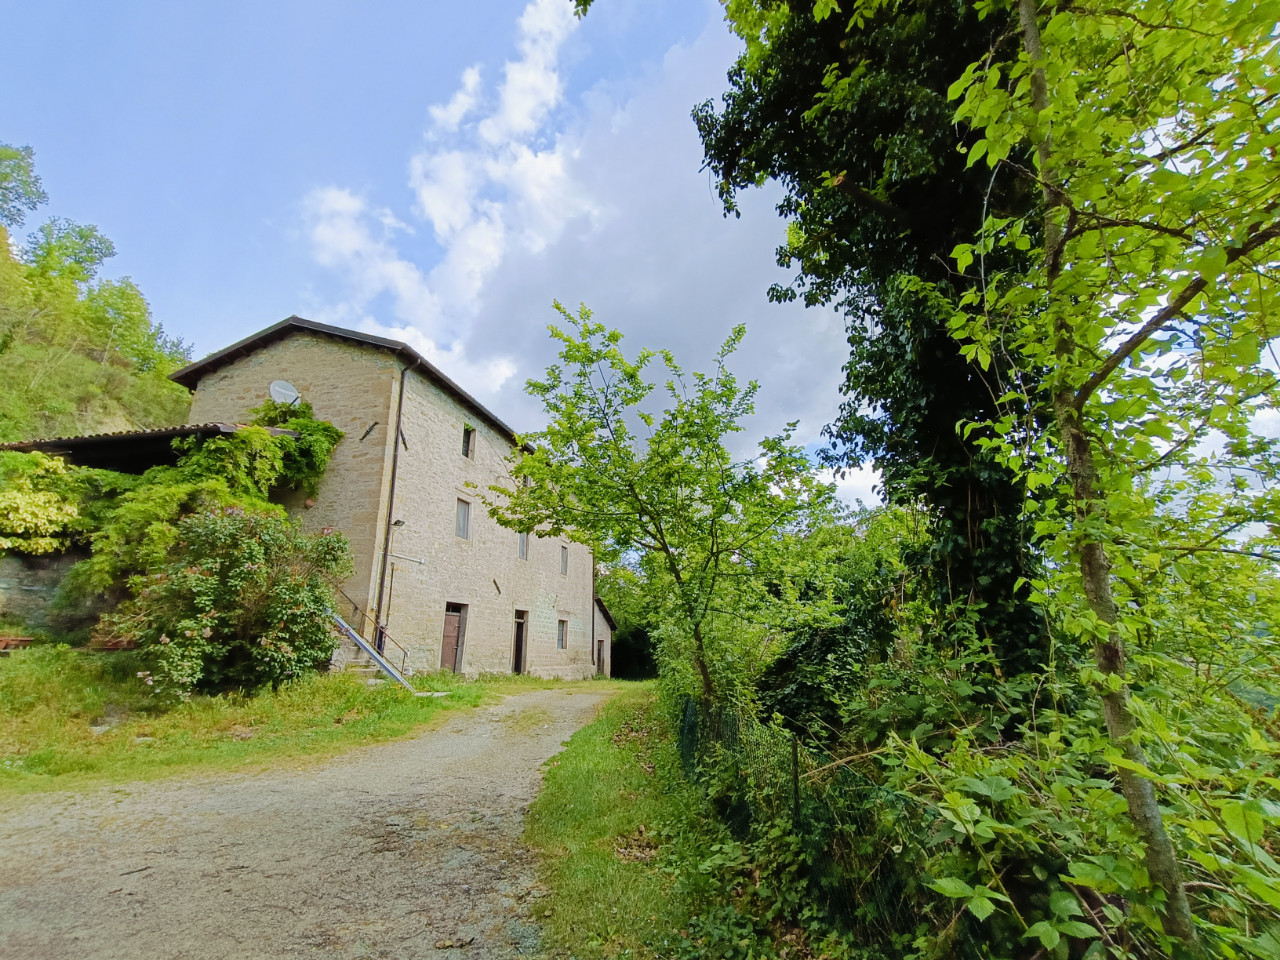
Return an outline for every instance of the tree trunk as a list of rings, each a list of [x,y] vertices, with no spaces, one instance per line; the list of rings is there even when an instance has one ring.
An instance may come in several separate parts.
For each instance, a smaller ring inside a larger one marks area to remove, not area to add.
[[[1131,763],[1146,766],[1146,756],[1135,738],[1137,724],[1130,709],[1123,644],[1116,627],[1117,611],[1110,585],[1110,564],[1103,544],[1092,538],[1079,541],[1076,546],[1085,596],[1090,609],[1107,630],[1106,638],[1096,638],[1093,647],[1096,666],[1104,676],[1121,678],[1119,689],[1104,688],[1101,695],[1108,737]],[[1153,783],[1131,769],[1119,768],[1116,773],[1135,830],[1146,846],[1146,863],[1152,880],[1166,893],[1165,931],[1194,948],[1197,940],[1193,919],[1173,844],[1165,829]],[[1096,469],[1092,448],[1074,405],[1074,393],[1068,387],[1055,392],[1054,407],[1067,458],[1077,520],[1087,521],[1096,509]]]
[[[1075,543],[1088,608],[1106,628],[1106,636],[1094,638],[1094,659],[1100,674],[1120,681],[1115,690],[1105,686],[1101,694],[1108,738],[1131,763],[1146,767],[1145,755],[1135,737],[1137,723],[1130,709],[1123,643],[1116,627],[1117,611],[1110,585],[1110,564],[1103,542],[1088,536]],[[1134,829],[1145,845],[1149,877],[1166,893],[1165,932],[1199,953],[1197,936],[1176,853],[1165,827],[1152,782],[1130,769],[1119,768],[1116,773]],[[1055,351],[1059,366],[1059,382],[1053,393],[1054,414],[1066,455],[1077,521],[1084,525],[1097,511],[1096,466],[1091,443],[1085,432],[1075,392],[1065,374],[1074,361],[1072,330],[1061,320],[1056,328]],[[1054,158],[1051,137],[1047,132],[1036,144],[1045,209],[1045,283],[1048,296],[1061,269],[1066,237],[1055,215],[1060,202],[1059,181],[1052,168]],[[1044,67],[1045,55],[1038,26],[1036,0],[1018,0],[1018,10],[1025,48],[1032,66],[1030,80],[1033,108],[1042,113],[1049,105]]]
[[[695,645],[695,663],[700,676],[704,700],[708,703],[714,702],[714,689],[708,667],[703,638],[700,625],[696,625],[692,628]]]

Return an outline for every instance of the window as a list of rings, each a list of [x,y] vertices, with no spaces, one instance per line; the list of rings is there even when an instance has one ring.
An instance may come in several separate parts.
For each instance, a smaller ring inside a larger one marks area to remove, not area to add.
[[[557,649],[566,649],[567,637],[568,620],[558,620],[557,627]]]
[[[469,426],[464,426],[463,430],[462,449],[463,455],[468,458],[473,458],[475,450],[475,429]]]
[[[522,532],[518,534],[518,558],[522,560],[527,560],[528,556],[528,533]]]
[[[458,498],[457,504],[456,521],[456,536],[463,539],[469,539],[470,502]]]
[[[561,572],[562,576],[567,576],[569,561],[569,551],[567,546],[563,545],[561,547]]]

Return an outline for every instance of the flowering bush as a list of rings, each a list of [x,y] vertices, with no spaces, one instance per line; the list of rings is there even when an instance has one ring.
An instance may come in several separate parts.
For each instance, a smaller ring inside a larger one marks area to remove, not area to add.
[[[136,641],[149,669],[148,681],[163,699],[183,698],[195,690],[206,692],[278,683],[328,663],[336,643],[329,618],[335,585],[351,573],[350,545],[342,534],[303,535],[293,523],[275,514],[254,514],[235,507],[188,516],[177,523],[177,538],[169,551],[168,562],[151,573],[130,579],[133,596],[103,620],[98,633],[104,638]]]

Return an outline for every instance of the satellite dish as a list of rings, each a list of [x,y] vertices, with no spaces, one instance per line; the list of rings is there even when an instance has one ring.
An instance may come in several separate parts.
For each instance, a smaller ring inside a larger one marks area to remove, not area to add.
[[[294,405],[301,397],[299,392],[290,382],[282,380],[275,380],[270,384],[269,391],[271,398],[276,402],[288,405]]]

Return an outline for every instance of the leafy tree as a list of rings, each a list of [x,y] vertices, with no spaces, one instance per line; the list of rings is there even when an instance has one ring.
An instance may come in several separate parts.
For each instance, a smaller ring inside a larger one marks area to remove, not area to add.
[[[68,471],[63,461],[38,454],[24,455],[0,453],[0,552],[10,550],[32,555],[48,554],[64,550],[68,544],[68,532],[80,514],[76,504],[48,488],[50,481],[61,480]]]
[[[98,636],[136,641],[149,668],[147,680],[163,699],[182,699],[195,690],[209,692],[279,683],[327,664],[337,644],[331,621],[335,586],[352,573],[349,546],[341,533],[306,537],[290,521],[276,514],[248,513],[238,507],[187,516],[177,523],[175,539],[162,566],[132,580],[133,597],[102,621]]]
[[[601,552],[634,551],[639,555],[660,633],[660,653],[672,674],[691,669],[695,687],[707,701],[730,698],[740,691],[753,666],[769,658],[746,630],[753,610],[772,601],[777,590],[782,534],[828,506],[831,494],[817,479],[802,450],[790,444],[789,432],[761,441],[759,455],[736,461],[725,444],[752,411],[756,384],[741,386],[724,364],[745,333],[739,325],[719,350],[714,373],[685,375],[669,352],[643,351],[632,361],[619,348],[623,336],[595,322],[585,305],[575,315],[555,304],[568,329],[551,326],[551,336],[561,343],[560,363],[549,367],[544,379],[529,381],[526,390],[542,401],[549,421],[543,430],[521,438],[526,450],[513,465],[513,484],[491,488],[488,502],[492,516],[514,529],[573,538]],[[646,410],[655,386],[646,379],[646,368],[657,357],[666,369],[666,409],[659,415]]]
[[[101,279],[101,267],[115,253],[113,244],[95,227],[55,217],[41,226],[16,253],[5,227],[0,226],[0,377],[6,388],[0,395],[0,440],[142,428],[182,423],[189,405],[188,392],[166,376],[189,358],[186,346],[170,337],[154,322],[146,300],[131,279]],[[8,148],[0,147],[0,192],[0,198],[26,197],[26,210],[43,201],[43,191],[32,192],[29,149],[17,160],[4,160]]]
[[[1091,642],[1114,766],[1153,881],[1166,897],[1165,930],[1187,946],[1198,938],[1179,860],[1151,777],[1142,704],[1131,697],[1125,652],[1158,618],[1133,586],[1143,565],[1183,580],[1189,556],[1276,555],[1276,438],[1258,429],[1259,414],[1274,409],[1277,273],[1280,262],[1280,184],[1274,162],[1280,116],[1280,73],[1276,70],[1275,3],[1145,3],[1123,9],[1087,1],[1061,11],[1018,0],[1017,9],[1023,52],[1008,69],[978,60],[956,82],[960,118],[982,135],[969,154],[969,164],[1016,170],[1042,194],[1036,217],[989,216],[979,241],[956,247],[956,267],[977,280],[951,324],[958,341],[984,358],[1009,349],[1022,369],[1044,369],[1055,429],[1050,434],[1028,429],[1016,409],[1027,400],[1016,384],[1000,378],[1009,406],[1004,415],[980,420],[1005,463],[1024,469],[1029,459],[1053,456],[1065,470],[1066,482],[1032,468],[1026,476],[1039,499],[1068,501],[1069,515],[1046,509],[1036,515],[1058,574],[1038,588],[1060,611],[1067,629]],[[1029,270],[989,270],[981,261],[988,251],[1022,246],[1036,254]],[[1240,541],[1233,536],[1250,521],[1267,523],[1262,535]],[[1010,158],[1033,147],[1030,168]]]
[[[947,324],[957,300],[974,281],[954,271],[947,257],[957,243],[975,236],[986,212],[1025,213],[1037,196],[1016,176],[967,166],[961,149],[977,139],[966,125],[955,123],[947,87],[976,59],[1005,61],[1013,54],[1008,11],[996,4],[985,19],[966,1],[919,0],[890,4],[785,3],[758,0],[727,4],[728,20],[747,47],[732,70],[720,109],[706,102],[693,112],[727,212],[735,212],[738,191],[775,179],[787,192],[778,210],[791,221],[778,263],[799,268],[794,284],[772,288],[770,298],[836,306],[846,314],[850,349],[841,414],[829,430],[834,466],[875,463],[888,501],[912,508],[921,497],[931,513],[931,532],[921,552],[908,558],[932,603],[971,624],[1008,674],[1034,667],[1048,656],[1043,624],[1020,580],[1032,573],[1031,532],[1020,518],[1024,492],[1020,478],[956,428],[957,419],[986,420],[998,409],[992,375],[949,336]],[[990,255],[1016,263],[1022,252],[1010,247]],[[992,362],[1001,370],[1008,362],[999,355]]]
[[[27,212],[33,211],[47,201],[47,195],[43,189],[39,176],[34,172],[34,150],[29,146],[16,147],[0,142],[0,224],[10,229],[22,226]]]

